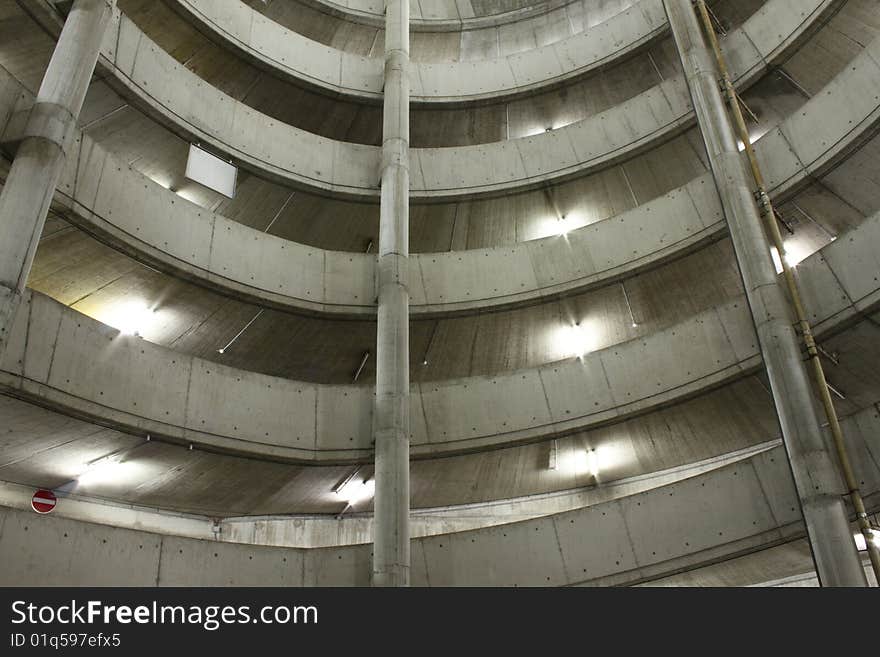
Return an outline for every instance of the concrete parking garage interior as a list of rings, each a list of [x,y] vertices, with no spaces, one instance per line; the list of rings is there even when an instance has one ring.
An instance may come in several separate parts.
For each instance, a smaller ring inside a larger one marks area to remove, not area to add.
[[[880,4],[873,0],[323,0],[3,0],[0,14],[0,584],[157,586],[875,586],[880,522]],[[32,498],[42,489],[56,499],[48,513],[37,513]],[[217,171],[233,177],[231,189],[217,183]]]

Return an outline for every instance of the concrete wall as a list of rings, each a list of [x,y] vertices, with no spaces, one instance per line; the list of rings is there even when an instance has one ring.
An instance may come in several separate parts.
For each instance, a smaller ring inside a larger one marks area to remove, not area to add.
[[[522,8],[512,10],[504,3],[494,6],[480,3],[476,8],[471,0],[415,0],[411,5],[410,13],[413,27],[423,30],[472,29],[478,26],[502,23],[523,18],[527,16],[539,15],[572,5],[582,5],[584,0],[540,0],[530,3],[522,3]],[[369,24],[377,24],[383,15],[384,7],[383,0],[298,0],[299,4],[320,9],[330,15],[337,15],[351,21],[363,21]],[[632,5],[630,0],[603,0],[602,5],[611,5],[620,10]],[[596,0],[587,0],[592,3]]]
[[[245,165],[276,179],[345,196],[375,198],[378,191],[379,149],[319,137],[268,118],[209,86],[151,42],[131,21],[117,12],[104,44],[102,63],[109,68],[120,90],[166,121],[172,128],[192,139],[203,141]],[[460,148],[413,149],[412,197],[450,199],[527,187],[604,167],[681,131],[694,120],[684,81],[675,77],[607,112],[539,136]],[[725,41],[736,77],[742,85],[754,80],[804,37],[835,3],[830,0],[810,0],[810,5],[793,12],[787,0],[773,0]]]
[[[229,511],[221,516],[182,512],[125,503],[115,498],[110,500],[84,492],[78,488],[55,488],[62,500],[52,513],[58,517],[167,535],[255,545],[309,548],[370,543],[373,521],[373,513],[349,509],[343,516],[307,514],[238,515]],[[777,446],[780,441],[773,441],[686,465],[578,489],[487,502],[411,510],[410,529],[412,537],[445,534],[517,522],[594,505],[670,484],[740,461]],[[34,490],[32,485],[0,481],[0,506],[29,511]],[[141,483],[130,479],[124,483],[127,488],[137,487]],[[187,458],[183,448],[176,448],[180,457]],[[186,506],[186,499],[178,499],[179,506]],[[178,498],[189,497],[178,489]],[[843,422],[847,426],[855,420],[848,418]]]
[[[81,414],[135,430],[208,445],[304,460],[355,459],[370,455],[372,390],[363,386],[316,385],[245,372],[181,354],[117,332],[38,294],[30,294],[13,328],[7,351],[0,365],[3,387]],[[414,455],[450,453],[505,444],[581,430],[676,401],[754,370],[760,362],[752,325],[742,297],[642,339],[627,342],[566,361],[492,377],[473,377],[412,386],[412,442]],[[873,309],[880,298],[880,254],[870,247],[880,239],[880,214],[836,241],[798,268],[808,306],[819,331],[827,331]]]
[[[38,396],[42,401],[116,425],[186,441],[301,460],[357,459],[371,454],[371,420],[373,392],[369,386],[319,385],[266,376],[219,365],[127,336],[34,292],[24,302],[0,365],[2,385],[19,395]],[[413,385],[411,393],[413,454],[438,454],[509,443],[593,426],[684,397],[710,385],[723,383],[753,370],[759,363],[752,327],[742,300],[707,312],[655,335],[557,364],[500,375]],[[647,379],[642,367],[651,362],[655,375]],[[580,389],[595,391],[587,398],[579,393]]]
[[[413,101],[417,103],[455,102],[494,98],[537,88],[583,74],[645,45],[669,29],[660,0],[641,0],[633,10],[622,12],[583,32],[549,45],[502,58],[461,62],[413,63],[411,77]],[[279,73],[299,82],[307,82],[337,93],[366,98],[379,98],[382,89],[383,65],[381,58],[366,58],[319,44],[258,13],[243,3],[219,3],[212,0],[174,0],[178,7],[205,29],[210,30],[240,52]]]
[[[252,455],[245,458],[163,441],[108,428],[7,395],[0,395],[0,416],[7,431],[0,447],[0,481],[68,491],[72,496],[108,500],[137,509],[161,509],[216,518],[251,516],[337,516],[346,504],[332,490],[355,469],[351,465],[282,463]],[[674,473],[693,464],[734,457],[778,438],[779,428],[771,398],[755,375],[684,402],[594,430],[546,441],[449,457],[416,459],[411,463],[411,493],[413,509],[436,509],[510,502],[512,514],[518,498],[561,495],[575,491],[582,501],[569,508],[600,502],[622,481],[640,485],[664,472]],[[840,409],[847,415],[880,399],[880,386],[874,377],[862,395],[850,387],[851,376],[841,379],[837,369],[834,381],[857,400]],[[88,464],[121,450],[125,464],[83,479],[79,476],[89,468]],[[365,499],[346,511],[345,516],[369,513],[373,501]],[[594,475],[583,455],[595,449],[598,474]],[[843,351],[840,356],[850,362],[863,356]],[[361,475],[370,475],[370,457],[365,457]],[[555,447],[558,467],[550,469],[550,452]],[[569,510],[561,505],[553,511]]]
[[[417,0],[411,3],[411,28],[417,43],[422,33],[433,39],[440,33],[459,33],[463,47],[471,38],[471,34],[477,32],[475,40],[482,43],[496,41],[504,52],[504,45],[524,50],[523,42],[529,42],[529,31],[533,31],[533,39],[551,42],[581,31],[631,7],[633,0],[545,0],[533,3],[522,3],[520,7],[512,8],[508,2],[492,3],[481,2],[476,6],[469,0]],[[376,0],[343,0],[339,2],[320,0],[298,0],[297,5],[314,9],[323,17],[333,17],[346,24],[355,24],[361,27],[383,28],[381,4]],[[285,20],[299,7],[282,8],[269,6],[264,12],[283,24],[290,26]],[[259,11],[262,0],[250,0],[250,4]],[[463,48],[460,58],[465,59],[469,51]],[[424,56],[418,48],[415,53]]]
[[[629,584],[674,573],[803,535],[798,505],[783,449],[778,447],[744,461],[664,487],[592,507],[510,525],[413,540],[413,583],[417,586],[554,586],[570,584]],[[368,585],[370,569],[369,545],[308,550],[249,546],[164,536],[50,517],[4,508],[0,513],[0,583],[7,586],[26,585],[209,585]],[[880,474],[874,461],[860,472],[870,502],[880,486]],[[877,449],[877,431],[859,437]]]
[[[315,312],[348,315],[375,313],[375,256],[327,251],[297,244],[251,229],[191,203],[141,175],[84,135],[75,146],[58,193],[88,230],[95,230],[137,257],[161,263],[228,292],[254,297],[261,302]],[[533,302],[548,296],[583,290],[623,275],[630,275],[694,248],[726,230],[717,196],[708,173],[688,185],[623,214],[568,233],[510,247],[413,256],[412,294],[414,315],[432,315]],[[867,91],[880,71],[880,40],[875,40],[821,93],[756,143],[759,155],[775,197],[785,196],[832,164],[870,133],[880,115],[880,100]],[[0,100],[10,113],[25,95],[8,75],[0,71]]]

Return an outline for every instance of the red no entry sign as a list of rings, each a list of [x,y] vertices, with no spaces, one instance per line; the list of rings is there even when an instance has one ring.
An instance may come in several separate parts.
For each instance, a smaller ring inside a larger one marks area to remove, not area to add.
[[[55,508],[57,501],[56,495],[51,491],[42,489],[37,491],[32,498],[32,507],[37,513],[44,514],[50,513]]]

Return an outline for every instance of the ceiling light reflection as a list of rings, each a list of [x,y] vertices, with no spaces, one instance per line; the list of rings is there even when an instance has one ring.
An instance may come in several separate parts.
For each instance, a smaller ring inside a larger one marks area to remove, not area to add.
[[[534,233],[526,239],[540,239],[555,236],[566,236],[567,234],[584,226],[588,223],[584,217],[575,213],[571,213],[561,217],[549,216],[542,219],[536,222]]]
[[[352,506],[372,498],[375,492],[375,479],[365,481],[355,478],[346,483],[335,492],[337,496]]]
[[[786,263],[791,267],[795,267],[812,254],[807,247],[802,243],[794,239],[790,239],[784,243],[785,255]]]
[[[158,318],[156,313],[144,300],[128,299],[117,303],[110,304],[96,313],[96,319],[110,326],[119,330],[122,335],[142,336],[154,326]]]
[[[779,253],[775,246],[770,248],[771,255],[777,274],[783,273],[783,257],[786,264],[791,268],[797,267],[802,262],[812,255],[812,251],[805,245],[801,242],[795,239],[789,239],[784,244],[784,253],[781,259]]]
[[[551,341],[554,350],[561,359],[574,357],[579,358],[599,348],[600,344],[600,335],[594,322],[586,320],[574,325],[559,327],[552,332]]]
[[[110,485],[131,481],[140,468],[137,463],[129,461],[118,461],[111,459],[103,459],[87,466],[77,478],[78,484],[83,486]]]
[[[573,476],[589,475],[597,479],[602,474],[624,463],[624,455],[622,450],[610,444],[606,444],[593,448],[577,448],[565,450],[560,449],[557,459],[557,468],[560,472]]]

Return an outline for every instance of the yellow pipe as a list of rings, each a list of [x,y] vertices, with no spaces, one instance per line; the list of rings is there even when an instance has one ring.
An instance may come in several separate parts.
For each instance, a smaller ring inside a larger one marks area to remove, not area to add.
[[[705,0],[695,0],[695,4],[703,26],[712,47],[738,135],[743,144],[757,188],[757,197],[761,205],[769,233],[779,255],[788,289],[797,320],[797,325],[805,343],[815,381],[819,392],[850,498],[856,512],[858,525],[865,539],[869,556],[876,579],[880,585],[880,549],[873,539],[873,533],[848,453],[837,413],[830,394],[820,355],[802,300],[792,267],[786,262],[784,245],[774,208],[766,189],[766,184],[750,137],[737,92],[734,86],[713,25]]]

